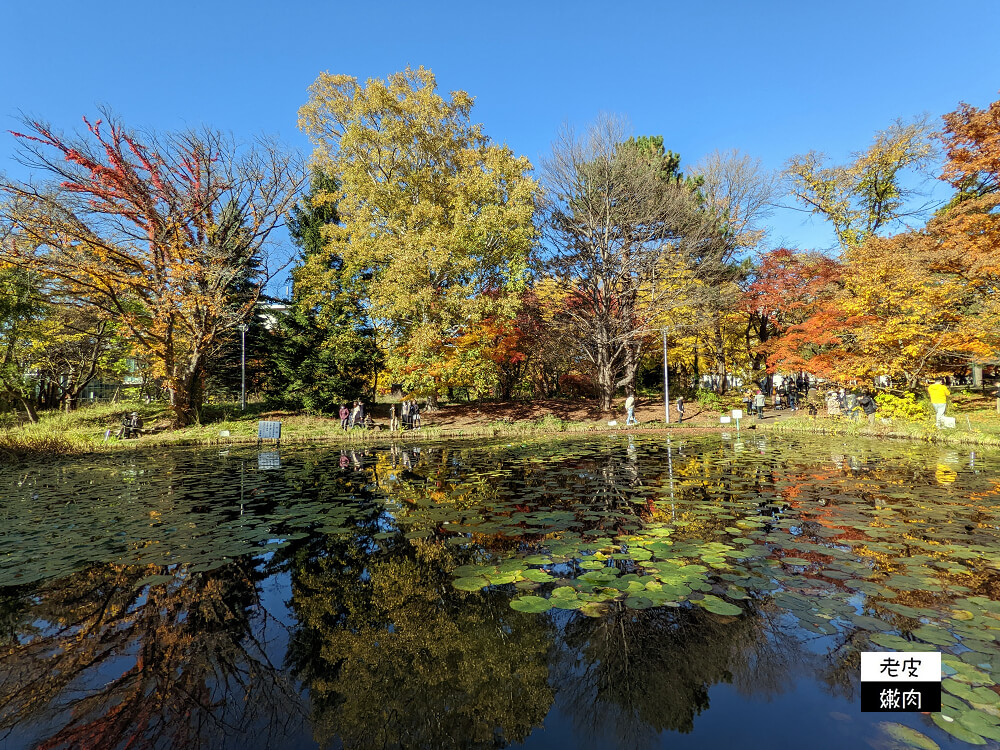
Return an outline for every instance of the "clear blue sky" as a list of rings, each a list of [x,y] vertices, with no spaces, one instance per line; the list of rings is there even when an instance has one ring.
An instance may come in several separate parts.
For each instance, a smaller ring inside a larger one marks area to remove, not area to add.
[[[444,90],[463,89],[477,97],[475,115],[490,136],[539,163],[562,122],[582,126],[603,111],[629,115],[637,134],[661,134],[688,166],[713,149],[739,148],[778,169],[791,154],[817,149],[839,159],[866,146],[875,132],[896,118],[928,113],[936,119],[963,100],[981,107],[1000,97],[1000,2],[989,0],[882,2],[625,2],[356,2],[143,2],[55,0],[49,3],[4,1],[0,15],[5,40],[0,50],[0,125],[13,129],[20,111],[72,129],[100,103],[111,105],[130,125],[166,129],[205,124],[243,136],[265,132],[307,152],[310,145],[296,129],[296,112],[319,71],[380,78],[407,65],[431,67]],[[805,248],[831,246],[834,240],[821,222],[793,210],[774,213],[772,243]],[[14,138],[1,134],[0,169],[21,177],[24,169],[10,160]]]

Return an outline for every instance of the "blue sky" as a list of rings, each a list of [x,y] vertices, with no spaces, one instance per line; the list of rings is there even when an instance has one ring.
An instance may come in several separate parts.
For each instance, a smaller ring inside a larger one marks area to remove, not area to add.
[[[310,145],[296,128],[296,113],[320,70],[379,78],[409,65],[431,67],[444,90],[463,89],[477,97],[475,115],[490,136],[538,163],[562,123],[584,126],[602,111],[628,115],[637,134],[661,134],[688,166],[713,149],[739,148],[778,169],[791,154],[817,149],[843,160],[896,118],[928,113],[936,119],[963,100],[980,107],[1000,97],[1000,1],[886,2],[565,2],[454,3],[450,2],[141,2],[7,2],[0,13],[5,42],[0,49],[0,125],[15,129],[20,110],[72,130],[101,103],[112,106],[130,125],[166,129],[206,124],[244,136],[267,132],[306,152]],[[776,210],[772,218],[772,243],[807,248],[831,247],[834,239],[820,220],[793,210]],[[24,169],[12,161],[13,137],[0,134],[0,169],[21,178]]]

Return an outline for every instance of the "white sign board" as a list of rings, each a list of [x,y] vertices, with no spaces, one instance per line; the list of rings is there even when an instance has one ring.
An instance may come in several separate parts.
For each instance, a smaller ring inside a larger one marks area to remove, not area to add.
[[[282,423],[277,421],[259,421],[258,426],[258,440],[266,440],[271,439],[276,440],[280,440],[281,434],[281,427]]]
[[[732,420],[731,417],[727,416],[721,416],[720,419],[720,423],[725,424],[730,424]]]
[[[861,682],[885,682],[889,681],[908,682],[941,682],[941,652],[861,652]]]
[[[742,410],[732,410],[731,415],[733,419],[738,420],[742,419],[743,418],[743,414]]]

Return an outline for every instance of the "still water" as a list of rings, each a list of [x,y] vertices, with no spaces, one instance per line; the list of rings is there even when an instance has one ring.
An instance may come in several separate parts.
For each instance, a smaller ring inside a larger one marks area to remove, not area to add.
[[[700,437],[681,440],[621,435],[512,444],[395,445],[357,453],[321,448],[178,450],[0,467],[0,748],[797,748],[998,746],[1000,727],[1000,454],[962,449],[826,439]],[[941,714],[880,714],[859,711],[859,652],[880,650],[943,651],[944,703]]]

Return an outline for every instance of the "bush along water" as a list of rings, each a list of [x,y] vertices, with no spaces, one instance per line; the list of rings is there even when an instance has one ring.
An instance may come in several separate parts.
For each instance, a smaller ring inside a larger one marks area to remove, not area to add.
[[[875,396],[879,416],[883,418],[912,422],[918,422],[928,417],[928,412],[924,404],[918,401],[913,393],[907,393],[900,397],[887,393],[880,393]]]

